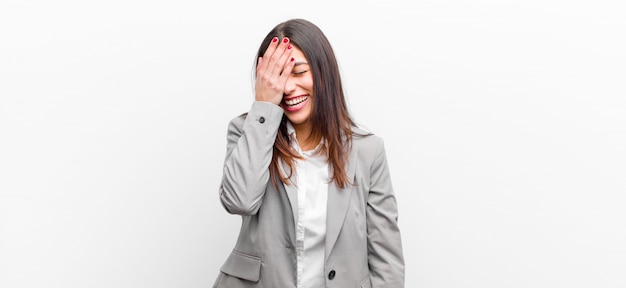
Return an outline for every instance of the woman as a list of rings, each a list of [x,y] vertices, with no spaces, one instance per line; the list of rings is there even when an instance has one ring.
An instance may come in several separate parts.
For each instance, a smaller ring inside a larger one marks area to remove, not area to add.
[[[288,287],[309,288],[332,287],[404,287],[404,263],[397,217],[397,206],[391,182],[382,139],[357,127],[348,113],[336,60],[330,44],[320,29],[310,22],[302,19],[293,19],[277,25],[266,37],[259,48],[256,66],[255,100],[248,112],[232,120],[228,127],[226,156],[220,190],[221,203],[229,213],[242,215],[242,225],[237,243],[224,264],[213,287],[258,287],[281,288]]]

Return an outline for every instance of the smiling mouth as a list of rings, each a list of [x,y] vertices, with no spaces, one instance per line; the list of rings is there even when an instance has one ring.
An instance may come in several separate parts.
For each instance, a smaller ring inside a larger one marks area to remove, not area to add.
[[[307,100],[309,96],[305,95],[301,96],[298,96],[284,101],[284,103],[288,106],[295,106]]]

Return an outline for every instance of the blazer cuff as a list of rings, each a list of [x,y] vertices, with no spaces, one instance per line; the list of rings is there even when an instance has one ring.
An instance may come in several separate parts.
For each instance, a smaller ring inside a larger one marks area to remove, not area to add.
[[[262,130],[267,133],[276,134],[282,118],[283,114],[284,114],[283,109],[279,106],[269,102],[255,101],[252,106],[248,112],[247,116],[244,123],[244,127],[251,128],[257,130]]]

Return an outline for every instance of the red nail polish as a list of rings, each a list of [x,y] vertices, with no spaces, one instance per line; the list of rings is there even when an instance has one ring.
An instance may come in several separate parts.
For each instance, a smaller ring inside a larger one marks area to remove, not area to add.
[[[292,45],[290,45],[286,48],[288,49],[292,49]]]
[[[292,62],[295,60],[293,57],[289,60]]]
[[[283,41],[283,43],[288,43],[289,39],[288,41],[288,38],[284,38]]]
[[[278,40],[277,36],[276,38],[275,36],[272,40],[273,43],[276,43]]]

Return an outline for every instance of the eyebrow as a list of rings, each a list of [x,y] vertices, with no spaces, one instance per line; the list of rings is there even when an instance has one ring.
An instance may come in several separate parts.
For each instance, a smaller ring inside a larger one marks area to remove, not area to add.
[[[308,65],[308,63],[306,62],[297,62],[293,65],[296,66],[305,64]]]

